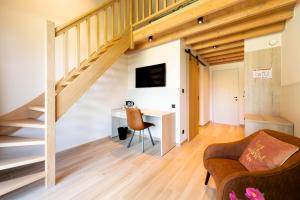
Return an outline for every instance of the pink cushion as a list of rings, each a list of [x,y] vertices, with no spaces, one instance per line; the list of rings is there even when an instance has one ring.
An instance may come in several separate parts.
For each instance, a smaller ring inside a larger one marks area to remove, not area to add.
[[[240,163],[246,167],[249,171],[266,170],[275,168],[280,166],[292,155],[300,149],[298,147],[288,143],[286,143],[271,136],[267,134],[263,131],[262,131],[252,140],[244,151],[239,159]]]

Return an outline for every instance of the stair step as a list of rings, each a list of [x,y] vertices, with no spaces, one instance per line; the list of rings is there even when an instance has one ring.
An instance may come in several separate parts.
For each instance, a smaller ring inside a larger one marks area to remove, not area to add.
[[[65,87],[71,84],[71,81],[66,81],[68,82],[64,82],[61,86]]]
[[[12,168],[21,166],[35,163],[40,162],[45,160],[44,156],[22,156],[24,157],[12,158],[1,158],[0,163],[0,170],[3,170]]]
[[[82,73],[78,72],[74,74],[73,73],[72,78],[74,78],[78,77],[78,76]]]
[[[15,190],[32,183],[41,179],[45,177],[45,173],[44,172],[40,172],[38,173],[32,174],[21,177],[11,179],[6,181],[0,182],[0,196],[1,196]]]
[[[25,146],[40,145],[44,145],[45,143],[43,139],[31,138],[20,137],[12,136],[0,136],[0,147],[8,147]]]
[[[14,120],[0,121],[0,126],[19,127],[28,128],[45,128],[45,125],[43,121],[38,120],[28,118],[30,119],[22,119]]]
[[[81,68],[80,70],[82,71],[87,69],[90,65],[91,64],[88,64],[82,67]]]
[[[45,112],[45,110],[44,106],[33,106],[28,108],[31,109],[29,110],[41,112]]]

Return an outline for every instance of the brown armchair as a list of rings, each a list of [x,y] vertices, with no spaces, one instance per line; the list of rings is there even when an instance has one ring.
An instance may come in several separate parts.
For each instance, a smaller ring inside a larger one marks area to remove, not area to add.
[[[293,155],[281,166],[271,170],[249,172],[238,160],[242,153],[249,143],[255,136],[259,132],[257,132],[237,142],[219,144],[215,144],[208,146],[204,153],[204,165],[207,170],[207,174],[205,182],[206,186],[208,182],[211,174],[217,186],[217,199],[222,200],[229,199],[229,193],[234,191],[239,198],[244,197],[245,189],[248,187],[252,187],[257,188],[264,193],[266,200],[300,200],[300,150]],[[274,131],[268,130],[264,130],[267,134],[280,140],[294,145],[300,147],[300,139],[289,135]]]

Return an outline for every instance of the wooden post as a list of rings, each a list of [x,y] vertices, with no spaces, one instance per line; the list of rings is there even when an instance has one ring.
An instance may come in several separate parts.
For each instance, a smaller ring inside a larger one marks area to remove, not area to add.
[[[55,158],[56,154],[55,123],[55,66],[55,26],[53,22],[47,21],[46,24],[46,32],[45,37],[46,35],[45,46],[45,181],[46,187],[50,187],[55,185]]]

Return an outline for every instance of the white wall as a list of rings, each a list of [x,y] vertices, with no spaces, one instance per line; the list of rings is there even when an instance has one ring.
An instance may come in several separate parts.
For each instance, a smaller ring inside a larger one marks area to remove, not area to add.
[[[88,11],[98,5],[102,0],[37,0],[2,0],[0,8],[0,97],[0,115],[4,114],[17,108],[42,93],[44,89],[44,25],[46,19],[53,20],[57,26]],[[108,136],[111,132],[111,109],[121,106],[126,98],[127,90],[127,58],[123,57],[116,62],[87,92],[57,123],[57,150],[59,151]],[[23,129],[16,134],[21,135],[43,137],[44,134],[34,129]],[[59,61],[60,57],[57,57],[57,65],[60,65]],[[57,70],[57,74],[61,74],[61,70]],[[58,46],[60,41],[56,41]],[[70,50],[75,49],[70,46]]]
[[[295,9],[294,17],[286,24],[286,28],[282,35],[282,69],[281,67],[282,75],[281,80],[282,86],[281,90],[282,94],[280,111],[282,116],[290,120],[294,123],[294,132],[295,136],[300,137],[300,83],[300,58],[299,54],[300,50],[300,38],[299,40],[300,32],[300,5],[298,4]]]
[[[156,109],[176,112],[176,142],[179,143],[184,139],[180,132],[181,127],[180,124],[181,119],[180,110],[180,99],[183,101],[185,100],[180,98],[180,95],[181,79],[184,83],[183,77],[181,77],[180,72],[183,71],[181,57],[184,57],[181,53],[183,45],[180,40],[178,40],[166,44],[148,49],[132,54],[128,56],[128,71],[129,75],[128,80],[128,100],[133,100],[138,107],[149,109]],[[166,63],[166,87],[148,88],[135,88],[135,69],[141,67],[157,64],[161,63]],[[175,109],[171,108],[171,104],[175,104],[176,108]],[[153,135],[158,137],[154,131]]]
[[[212,122],[213,112],[212,114],[213,109],[212,98],[213,93],[212,92],[212,75],[213,71],[219,70],[234,69],[238,69],[239,71],[239,94],[239,98],[238,96],[239,102],[239,108],[240,124],[244,124],[244,104],[245,104],[243,95],[244,91],[244,62],[236,62],[238,63],[233,63],[225,64],[210,66],[210,108],[210,119]]]
[[[206,67],[199,65],[200,71],[199,83],[200,97],[200,107],[199,105],[200,111],[200,126],[204,126],[206,124],[210,121],[210,83],[209,85],[210,79],[209,68],[207,65]]]

